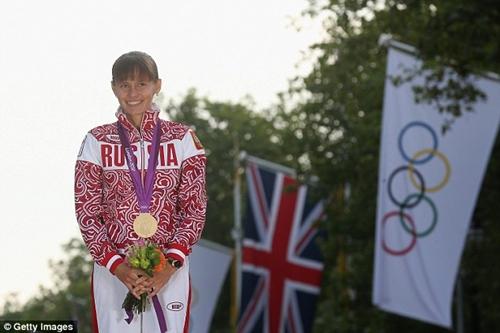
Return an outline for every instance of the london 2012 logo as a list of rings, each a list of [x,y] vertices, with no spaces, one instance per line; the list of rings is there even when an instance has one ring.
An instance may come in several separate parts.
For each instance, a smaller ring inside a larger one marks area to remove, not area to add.
[[[382,219],[382,247],[384,251],[391,255],[398,256],[406,255],[413,250],[417,243],[418,239],[428,236],[434,231],[438,223],[439,217],[439,211],[435,204],[428,194],[437,192],[447,185],[451,174],[451,167],[447,157],[443,153],[438,150],[439,146],[439,142],[438,137],[434,129],[426,123],[421,121],[414,121],[409,123],[399,132],[398,141],[398,148],[402,158],[408,163],[397,167],[391,172],[387,182],[387,194],[392,203],[398,207],[398,209],[385,213]],[[432,146],[420,149],[411,155],[405,150],[404,143],[404,137],[412,130],[422,130],[428,132],[432,140]],[[417,167],[425,164],[435,158],[439,159],[444,166],[444,176],[435,184],[427,184],[424,177]],[[386,224],[392,220],[398,221],[401,227],[409,236],[407,244],[399,248],[388,244],[386,237]],[[428,220],[425,227],[419,230],[416,222],[421,222],[414,220],[410,211],[422,203],[428,204],[433,215],[429,224]],[[396,177],[402,173],[409,177],[411,188],[417,190],[403,198],[398,197],[395,193],[394,184]]]

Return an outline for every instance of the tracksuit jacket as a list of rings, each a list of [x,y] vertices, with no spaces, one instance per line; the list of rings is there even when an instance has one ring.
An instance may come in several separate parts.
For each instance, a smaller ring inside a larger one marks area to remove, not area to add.
[[[205,171],[206,159],[204,149],[193,130],[181,124],[160,119],[158,106],[154,105],[143,116],[140,129],[136,129],[127,119],[124,113],[119,109],[116,115],[128,135],[143,181],[145,177],[155,122],[160,122],[162,131],[159,153],[150,208],[150,212],[158,221],[158,229],[150,240],[161,247],[168,257],[182,262],[190,252],[191,247],[200,237],[204,227],[207,201],[205,182]],[[117,266],[122,263],[124,250],[139,239],[133,228],[133,221],[139,213],[138,202],[118,133],[116,122],[97,127],[88,132],[82,144],[77,160],[75,174],[75,203],[77,220],[85,243],[95,262],[106,267],[113,273]]]

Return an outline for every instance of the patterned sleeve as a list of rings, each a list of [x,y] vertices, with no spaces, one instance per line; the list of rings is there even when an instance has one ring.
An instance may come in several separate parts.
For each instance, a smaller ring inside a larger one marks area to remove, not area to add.
[[[179,188],[177,207],[177,212],[178,220],[177,229],[172,241],[169,245],[167,252],[168,257],[178,260],[182,263],[191,250],[191,246],[193,245],[200,239],[205,223],[207,201],[205,172],[206,164],[206,157],[203,147],[193,131],[189,130],[184,137],[182,141],[183,153],[183,160],[181,168],[181,178]]]
[[[99,151],[99,144],[95,137],[89,132],[83,142],[77,160],[75,170],[75,182],[74,186],[75,194],[75,208],[77,220],[84,241],[93,259],[99,264],[106,267],[113,273],[116,268],[123,260],[118,254],[116,250],[108,238],[104,224],[101,218],[102,208],[102,166]]]

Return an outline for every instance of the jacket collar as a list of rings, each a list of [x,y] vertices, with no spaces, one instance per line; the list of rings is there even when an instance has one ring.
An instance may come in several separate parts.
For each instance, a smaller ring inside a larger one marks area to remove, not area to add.
[[[142,132],[148,132],[153,130],[158,119],[160,110],[158,106],[153,103],[149,109],[144,113],[141,123],[140,130]],[[120,106],[115,114],[118,120],[128,131],[132,132],[136,129],[130,122],[127,118],[121,107]]]

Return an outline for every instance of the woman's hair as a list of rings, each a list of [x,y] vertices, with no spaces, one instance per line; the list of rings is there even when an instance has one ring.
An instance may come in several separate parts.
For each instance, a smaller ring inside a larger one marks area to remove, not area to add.
[[[151,56],[143,52],[137,51],[132,51],[122,55],[114,62],[112,69],[112,82],[114,83],[126,80],[137,75],[140,77],[147,77],[150,81],[155,81],[159,79],[157,65]]]

